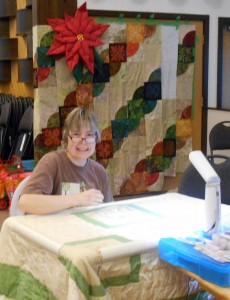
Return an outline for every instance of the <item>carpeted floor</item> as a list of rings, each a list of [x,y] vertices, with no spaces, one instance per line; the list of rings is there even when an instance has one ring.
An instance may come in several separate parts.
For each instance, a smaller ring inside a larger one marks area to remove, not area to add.
[[[6,209],[7,210],[0,211],[0,230],[2,225],[2,224],[4,221],[9,215],[8,214],[8,210]]]

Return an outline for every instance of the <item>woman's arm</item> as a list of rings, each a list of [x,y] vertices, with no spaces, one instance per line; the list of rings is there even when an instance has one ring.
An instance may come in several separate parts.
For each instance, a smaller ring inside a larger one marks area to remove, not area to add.
[[[34,214],[47,214],[52,213],[66,209],[78,206],[88,206],[97,205],[103,202],[104,197],[102,193],[98,190],[94,189],[90,189],[81,193],[73,195],[54,195],[32,194],[22,194],[19,200],[19,209],[25,213]]]

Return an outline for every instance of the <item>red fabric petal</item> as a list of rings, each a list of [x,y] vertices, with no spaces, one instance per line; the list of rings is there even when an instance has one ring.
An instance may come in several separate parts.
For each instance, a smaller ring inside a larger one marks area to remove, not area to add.
[[[66,22],[66,26],[69,30],[71,33],[75,35],[79,33],[79,31],[80,23],[75,21],[73,18],[68,22]]]
[[[81,50],[86,54],[84,55],[89,55],[90,54],[90,50],[88,44],[86,40],[82,40],[84,41],[81,41]]]
[[[66,14],[64,14],[65,22],[69,22],[72,18],[73,20],[73,17]]]
[[[52,29],[58,32],[61,32],[66,25],[65,26],[65,21],[61,19],[47,19],[48,24],[50,25]]]
[[[62,53],[66,51],[65,50],[66,46],[61,43],[57,41],[54,41],[54,42],[49,49],[46,54],[47,55],[57,55]]]
[[[92,18],[88,18],[84,20],[83,20],[80,27],[79,31],[81,32],[85,32],[83,33],[87,32],[87,28],[89,27],[88,31],[89,29],[91,30],[93,26],[93,22]]]
[[[84,33],[84,38],[88,41],[96,41],[97,39],[98,38],[90,34]]]
[[[79,52],[83,62],[89,70],[93,73],[94,73],[94,55],[93,50],[92,48],[88,48],[88,53],[87,53],[83,51],[82,52],[83,48],[80,48]]]
[[[67,58],[67,63],[71,71],[73,71],[73,70],[78,63],[79,61],[79,55],[76,55],[69,60]]]
[[[100,26],[96,28],[95,29],[95,25],[93,29],[95,30],[91,32],[93,33],[93,34],[98,37],[100,36],[108,29],[109,25],[103,25],[99,24]]]
[[[94,37],[87,35],[85,37],[85,42],[86,40],[89,47],[93,47],[98,46],[103,44],[103,42],[98,39],[94,38],[96,37],[92,38]]]
[[[57,40],[61,42],[66,44],[71,43],[75,43],[77,40],[76,36],[70,35],[69,36],[65,35],[60,35]]]
[[[89,47],[93,47],[98,46],[104,44],[99,40],[95,41],[87,41]]]
[[[77,11],[79,12],[83,12],[86,11],[86,2],[84,3],[79,7]]]
[[[93,20],[91,19],[89,20],[88,21],[86,25],[84,30],[84,34],[88,34],[92,31],[94,24]]]
[[[78,52],[81,46],[81,42],[78,42],[72,45],[67,45],[66,50],[67,53],[68,51],[67,55],[67,58],[70,59],[74,56],[77,55]]]
[[[52,28],[56,31],[55,39],[47,54],[50,55],[60,54],[65,52],[66,56],[67,64],[72,71],[78,63],[80,57],[87,68],[93,73],[94,71],[94,56],[93,47],[103,44],[103,43],[99,38],[109,26],[104,24],[95,24],[93,18],[88,16],[88,12],[86,8],[86,2],[80,6],[73,17],[66,15],[64,20],[58,19],[48,19],[48,22]],[[77,35],[82,35],[81,37]]]
[[[88,12],[86,11],[82,11],[79,9],[78,9],[74,17],[74,20],[80,23],[78,24],[81,24],[84,20],[85,19],[89,18],[88,17]]]

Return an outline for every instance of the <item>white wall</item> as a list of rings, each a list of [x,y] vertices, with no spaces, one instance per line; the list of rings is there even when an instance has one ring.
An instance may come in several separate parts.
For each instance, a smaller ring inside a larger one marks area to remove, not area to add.
[[[208,86],[208,107],[216,107],[217,87],[217,62],[218,40],[218,17],[230,17],[230,0],[87,0],[87,9],[103,10],[130,11],[143,12],[183,14],[191,14],[210,15],[210,25],[209,48],[209,63]],[[86,1],[84,0],[78,0],[78,7]]]

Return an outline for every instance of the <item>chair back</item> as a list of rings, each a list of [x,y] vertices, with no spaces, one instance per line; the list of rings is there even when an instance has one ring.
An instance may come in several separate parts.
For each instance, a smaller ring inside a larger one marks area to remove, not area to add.
[[[211,155],[213,155],[217,153],[212,151],[217,150],[225,150],[229,149],[230,151],[230,121],[222,121],[224,122],[220,122],[215,125],[214,125],[209,134],[209,139],[210,149]]]
[[[17,133],[10,153],[10,157],[13,155],[20,157],[25,160],[26,159],[31,159],[34,157],[33,138],[33,114],[34,110],[32,106],[29,106],[25,111],[20,121]]]
[[[9,129],[9,123],[11,112],[11,103],[7,102],[6,103],[2,105],[1,109],[0,120],[0,156],[2,159],[6,159],[8,158],[8,154],[10,150],[10,142],[8,137]]]
[[[24,179],[23,179],[17,187],[13,195],[9,212],[10,217],[11,216],[24,215],[25,213],[21,211],[20,211],[18,203],[22,192],[30,177],[31,176],[28,176]]]
[[[178,192],[182,194],[197,198],[204,199],[205,197],[205,187],[206,183],[202,177],[198,172],[193,165],[189,165],[183,174],[178,187]],[[221,182],[220,184],[221,196],[221,203],[230,205],[230,185],[229,181],[230,173],[230,159],[228,156],[220,155],[210,155],[206,157],[220,178]]]

